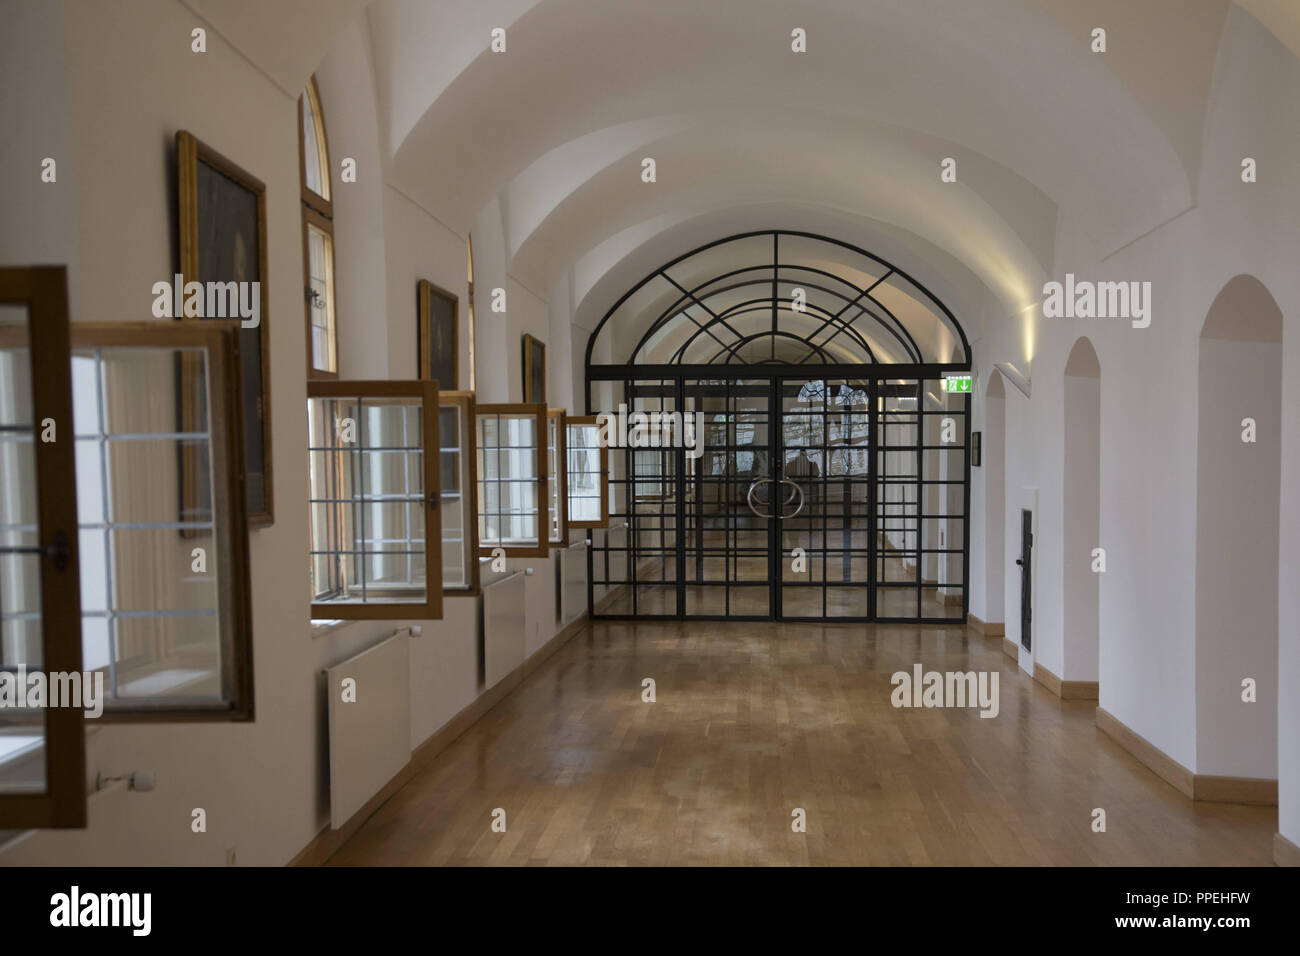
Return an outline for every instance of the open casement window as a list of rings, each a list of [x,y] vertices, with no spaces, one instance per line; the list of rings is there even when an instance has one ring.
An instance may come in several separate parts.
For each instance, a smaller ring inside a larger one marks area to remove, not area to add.
[[[329,157],[324,124],[316,82],[313,76],[299,100],[299,132],[304,261],[308,372],[310,378],[335,378],[338,373],[337,326],[334,263],[334,238]]]
[[[312,619],[387,619],[434,620],[442,618],[442,555],[440,509],[439,398],[436,381],[309,381],[308,387],[311,535],[310,570]]]
[[[565,422],[566,416],[564,410],[550,409],[547,415],[548,528],[549,532],[548,541],[552,547],[564,548],[568,546],[568,523],[566,488]]]
[[[609,465],[608,450],[600,440],[600,429],[596,416],[566,416],[566,462],[568,526],[573,529],[607,528],[609,524]]]
[[[83,710],[76,707],[22,707],[16,693],[19,683],[26,685],[30,672],[78,674],[82,671],[74,474],[66,277],[63,268],[0,269],[0,702],[0,828],[84,827],[86,822]]]
[[[490,558],[494,549],[501,548],[510,557],[546,556],[549,550],[546,516],[548,488],[545,442],[547,411],[545,404],[480,404],[476,406],[477,439],[479,555]]]
[[[474,265],[472,243],[472,236],[467,236],[467,326],[469,377],[468,387],[472,393],[476,387],[475,328],[475,306]]]
[[[444,596],[466,596],[480,593],[476,506],[475,401],[472,391],[444,391],[439,393],[439,430],[440,452],[442,571]]]
[[[207,320],[201,323],[80,323],[71,330],[71,369],[79,541],[82,652],[85,671],[104,677],[104,721],[253,720],[252,632],[240,374],[240,326],[238,321]]]

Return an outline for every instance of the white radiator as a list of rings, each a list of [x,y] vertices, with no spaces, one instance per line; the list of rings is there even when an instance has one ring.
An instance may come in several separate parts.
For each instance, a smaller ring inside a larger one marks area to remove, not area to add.
[[[409,654],[410,632],[405,627],[386,640],[326,670],[328,712],[331,827],[338,830],[408,763],[411,755]]]
[[[583,540],[560,552],[561,576],[561,620],[566,625],[587,609],[587,542]]]
[[[526,579],[523,571],[516,571],[482,588],[482,638],[485,688],[490,688],[509,674],[523,662],[526,656]]]

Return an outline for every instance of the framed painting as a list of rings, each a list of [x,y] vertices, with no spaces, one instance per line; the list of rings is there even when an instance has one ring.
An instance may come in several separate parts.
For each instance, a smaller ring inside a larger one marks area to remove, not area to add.
[[[545,345],[528,334],[524,334],[522,345],[523,397],[525,403],[546,404],[546,376]]]
[[[417,287],[418,312],[417,347],[419,358],[418,377],[422,380],[436,380],[443,391],[454,391],[459,388],[457,340],[458,298],[427,280],[419,280]]]
[[[240,318],[239,358],[245,450],[244,485],[249,526],[267,526],[273,523],[272,443],[270,417],[271,366],[269,357],[266,216],[266,192],[264,184],[183,130],[176,133],[179,245],[179,276],[185,291],[175,290],[175,318],[189,320]],[[204,445],[181,445],[181,521],[202,525],[211,523],[205,490],[211,468]],[[179,430],[183,433],[204,432],[207,424],[198,420],[206,403],[198,400],[196,390],[204,387],[195,358],[181,356],[178,383],[181,398]],[[183,531],[183,535],[194,536],[202,531]]]

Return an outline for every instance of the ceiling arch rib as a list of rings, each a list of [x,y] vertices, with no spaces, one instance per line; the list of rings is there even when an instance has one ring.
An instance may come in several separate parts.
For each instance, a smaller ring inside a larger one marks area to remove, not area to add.
[[[372,41],[379,99],[383,107],[389,154],[395,155],[427,111],[478,59],[494,56],[487,50],[492,29],[501,28],[511,32],[518,21],[542,0],[499,0],[467,2],[460,0],[374,0],[366,11]]]
[[[933,364],[969,362],[969,345],[964,331],[949,309],[921,284],[885,260],[841,240],[790,230],[766,230],[737,235],[708,243],[660,266],[627,291],[605,314],[588,341],[587,362],[597,353],[617,357],[628,365],[709,364],[753,364],[766,341],[770,360],[789,354],[792,341],[802,343],[799,352],[788,360],[805,363],[816,354],[846,364]],[[889,288],[895,301],[886,304],[879,292]],[[809,297],[809,289],[826,294],[824,301]]]

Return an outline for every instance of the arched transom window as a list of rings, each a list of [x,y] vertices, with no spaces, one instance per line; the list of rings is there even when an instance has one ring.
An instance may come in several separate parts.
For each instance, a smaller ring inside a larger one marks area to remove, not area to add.
[[[969,348],[963,330],[946,306],[911,276],[881,258],[842,241],[801,232],[775,230],[737,235],[700,247],[664,265],[637,284],[609,310],[591,339],[611,337],[599,352],[630,365],[925,365],[969,362]]]
[[[299,99],[300,160],[304,255],[308,364],[309,378],[335,378],[338,372],[333,219],[329,157],[324,122],[317,85],[314,76]]]

